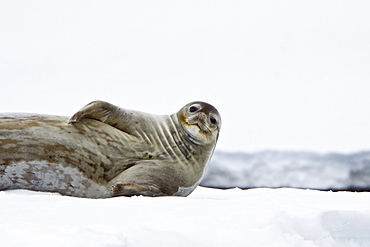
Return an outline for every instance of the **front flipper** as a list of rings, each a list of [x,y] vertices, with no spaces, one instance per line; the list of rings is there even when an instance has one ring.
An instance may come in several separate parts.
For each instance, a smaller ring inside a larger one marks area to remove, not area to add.
[[[128,183],[126,184],[118,184],[113,186],[112,189],[112,196],[133,196],[137,195],[150,196],[165,196],[166,194],[161,191],[161,190],[154,186],[142,184],[132,183]]]
[[[123,131],[131,135],[137,135],[137,133],[142,133],[146,131],[146,126],[153,121],[152,115],[136,111],[121,108],[106,102],[102,101],[94,101],[84,107],[72,116],[69,121],[70,124],[73,124],[85,118],[94,119],[100,121],[113,127]]]
[[[75,123],[84,118],[89,118],[98,120],[105,123],[109,116],[110,116],[119,109],[118,107],[106,102],[102,101],[95,101],[90,103],[81,109],[70,118],[69,123]]]

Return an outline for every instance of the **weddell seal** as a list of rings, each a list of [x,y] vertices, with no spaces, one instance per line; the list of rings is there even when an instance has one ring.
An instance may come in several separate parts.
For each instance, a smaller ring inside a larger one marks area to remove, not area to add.
[[[179,111],[171,115],[159,116],[132,110],[123,109],[103,101],[94,101],[84,107],[70,118],[59,116],[32,114],[0,114],[0,190],[25,189],[39,191],[58,192],[64,195],[92,198],[107,198],[115,196],[130,196],[134,195],[157,196],[188,196],[201,181],[205,168],[213,153],[218,137],[221,125],[221,118],[215,107],[203,102],[193,102],[186,105]]]

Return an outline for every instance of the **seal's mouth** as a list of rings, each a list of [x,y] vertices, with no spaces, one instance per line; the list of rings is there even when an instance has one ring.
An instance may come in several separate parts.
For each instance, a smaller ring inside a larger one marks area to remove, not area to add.
[[[207,134],[210,133],[211,133],[211,131],[208,127],[206,122],[202,120],[199,120],[197,124],[201,131]]]

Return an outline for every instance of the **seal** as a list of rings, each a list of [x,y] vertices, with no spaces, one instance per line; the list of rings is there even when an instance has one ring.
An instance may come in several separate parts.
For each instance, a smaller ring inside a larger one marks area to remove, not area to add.
[[[91,198],[107,198],[117,196],[131,196],[135,195],[154,196],[188,196],[201,181],[205,169],[213,153],[219,135],[221,120],[219,113],[212,105],[202,102],[193,102],[186,105],[179,111],[171,115],[156,115],[120,108],[109,103],[101,101],[94,101],[81,109],[68,120],[68,117],[34,114],[0,114],[0,190],[25,189],[40,191],[57,192],[63,195]]]

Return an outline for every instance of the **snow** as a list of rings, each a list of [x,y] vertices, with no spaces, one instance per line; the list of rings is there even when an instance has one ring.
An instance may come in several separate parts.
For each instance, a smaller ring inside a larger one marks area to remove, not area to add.
[[[2,213],[0,225],[1,246],[180,246],[300,246],[306,247],[319,246],[370,246],[370,193],[328,192],[285,188],[279,189],[252,189],[248,190],[234,189],[224,190],[199,187],[189,197],[122,197],[107,199],[87,199],[64,196],[54,193],[34,192],[22,190],[0,192],[0,209]]]
[[[366,151],[353,153],[327,153],[323,154],[312,152],[300,152],[274,151],[270,150],[253,153],[241,153],[216,151],[208,167],[201,185],[208,187],[225,188],[239,187],[242,188],[253,188],[264,187],[275,188],[282,187],[305,188],[325,190],[370,190],[370,152]]]

